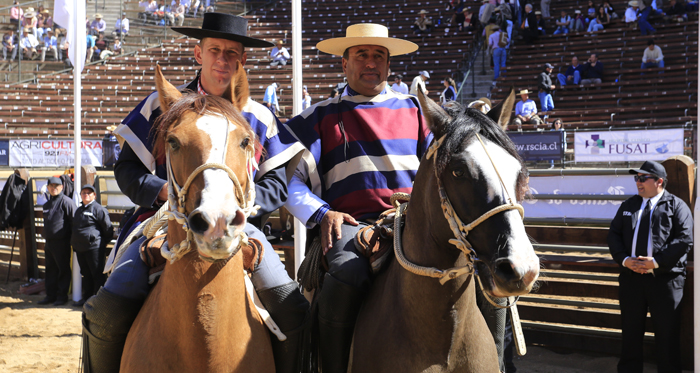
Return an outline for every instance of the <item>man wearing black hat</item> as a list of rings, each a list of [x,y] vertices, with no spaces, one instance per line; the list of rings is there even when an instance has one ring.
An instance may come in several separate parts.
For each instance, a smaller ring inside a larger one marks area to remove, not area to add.
[[[103,272],[106,249],[113,236],[113,230],[108,211],[95,200],[95,189],[91,184],[87,184],[82,187],[80,194],[82,203],[75,212],[71,239],[71,244],[76,255],[83,278],[82,283],[82,297],[80,301],[73,303],[77,307],[82,307],[86,300],[97,292],[106,280]]]
[[[551,94],[556,88],[551,79],[551,72],[553,71],[553,67],[550,63],[546,63],[543,70],[540,74],[538,79],[539,97],[540,101],[541,111],[544,112],[550,111],[554,109],[553,99]]]
[[[241,113],[251,126],[263,148],[265,156],[258,160],[259,166],[255,172],[256,204],[261,207],[257,214],[249,219],[244,231],[250,237],[258,239],[265,245],[265,254],[252,274],[251,279],[261,301],[287,338],[284,342],[272,336],[273,351],[278,372],[294,371],[297,364],[297,349],[301,339],[300,330],[308,311],[308,303],[286,271],[278,256],[259,229],[268,215],[283,205],[287,198],[287,167],[292,172],[304,147],[298,142],[280,142],[280,135],[286,131],[274,115],[265,107],[249,98]],[[112,271],[103,288],[83,305],[84,335],[88,342],[83,354],[86,371],[117,372],[126,336],[150,289],[148,282],[148,267],[140,260],[137,239],[116,263],[107,262],[107,269]],[[141,207],[125,225],[118,240],[117,246],[144,217],[145,213],[154,213],[167,199],[167,174],[163,160],[153,159],[152,152],[151,127],[162,113],[157,93],[152,93],[131,112],[114,132],[123,148],[113,170],[121,191]],[[194,48],[194,55],[201,68],[195,80],[181,88],[204,95],[222,96],[229,86],[239,64],[246,65],[246,47],[272,47],[272,42],[247,37],[247,20],[241,17],[219,13],[205,13],[202,28],[174,27],[173,30],[201,41]]]
[[[70,246],[73,216],[76,208],[75,203],[63,193],[63,185],[59,177],[49,177],[47,189],[50,196],[47,202],[43,205],[44,227],[42,235],[45,240],[45,258],[46,276],[45,281],[46,297],[38,303],[42,304],[64,305],[68,300],[68,292],[71,280],[71,250]]]
[[[682,298],[686,274],[687,254],[693,246],[693,221],[691,211],[684,201],[664,189],[667,183],[665,168],[657,162],[647,161],[640,168],[629,171],[635,178],[638,194],[623,202],[611,224],[608,237],[609,249],[614,260],[622,267],[619,280],[620,307],[622,319],[622,355],[618,365],[618,372],[643,372],[643,344],[647,312],[651,312],[657,355],[657,364],[660,372],[681,372],[680,359],[680,325],[679,304]]]

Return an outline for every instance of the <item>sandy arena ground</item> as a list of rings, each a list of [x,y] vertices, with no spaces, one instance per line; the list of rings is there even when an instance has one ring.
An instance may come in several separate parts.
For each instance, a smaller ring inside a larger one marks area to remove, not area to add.
[[[59,373],[78,372],[80,354],[81,334],[80,310],[68,304],[60,307],[36,305],[44,297],[40,295],[21,295],[17,293],[21,282],[11,282],[5,285],[3,280],[0,289],[0,372],[16,373],[45,372]],[[528,354],[523,357],[517,357],[515,363],[519,372],[556,373],[614,373],[618,358],[609,356],[594,356],[575,353],[569,354],[559,354],[543,348],[528,345]],[[645,368],[647,372],[656,371],[655,366],[647,364]]]

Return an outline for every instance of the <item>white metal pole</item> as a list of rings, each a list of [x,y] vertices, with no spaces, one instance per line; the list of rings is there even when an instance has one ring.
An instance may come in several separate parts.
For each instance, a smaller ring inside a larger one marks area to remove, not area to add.
[[[78,3],[83,0],[73,0],[73,15],[74,25],[73,40],[69,41],[76,47],[73,48],[74,54],[73,72],[74,76],[74,199],[79,206],[80,201],[81,179],[81,125],[80,121],[81,105],[81,82],[80,59],[85,57],[80,55],[78,46],[80,42],[85,43],[85,40],[80,41],[78,37],[78,22],[85,22],[79,18]],[[73,270],[72,277],[73,301],[79,301],[82,297],[82,283],[79,264],[75,255],[73,255]]]
[[[302,65],[303,61],[302,48],[302,17],[301,0],[292,0],[292,60],[293,78],[292,83],[293,105],[293,115],[296,116],[302,111],[302,89],[303,85],[302,74]],[[304,258],[305,252],[306,232],[306,228],[302,222],[295,218],[294,223],[294,276],[295,280],[300,265]]]
[[[700,275],[694,272],[694,267],[693,269],[693,280],[694,290],[693,295],[694,334],[694,367],[696,372],[700,372],[700,285]],[[700,211],[700,205],[696,199],[694,208],[695,212],[694,216],[694,252],[693,267],[696,260],[700,258],[698,255],[698,245],[695,245],[698,241],[698,237],[700,237],[700,214],[697,212]],[[698,121],[698,117],[696,117],[696,142],[697,140],[695,149],[696,153],[696,183],[695,187],[697,190],[697,167],[700,163],[700,121]],[[700,106],[700,96],[697,96],[698,104]],[[698,78],[700,82],[700,69],[698,72]],[[700,54],[698,57],[698,61],[700,64]],[[698,39],[700,42],[700,33]]]

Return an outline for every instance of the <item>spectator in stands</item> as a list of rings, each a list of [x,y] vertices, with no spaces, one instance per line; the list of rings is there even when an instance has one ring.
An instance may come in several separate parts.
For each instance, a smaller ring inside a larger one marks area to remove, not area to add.
[[[457,90],[455,80],[450,77],[446,77],[443,81],[444,89],[440,96],[440,101],[443,105],[450,101],[456,100],[456,96]]]
[[[535,11],[537,26],[538,35],[546,35],[546,23],[540,11]]]
[[[522,23],[520,27],[522,31],[525,43],[529,44],[533,44],[538,39],[539,35],[536,16],[533,11],[532,4],[526,4],[525,9],[526,14],[524,17],[525,19]]]
[[[581,82],[582,85],[601,84],[604,72],[603,63],[598,60],[596,53],[593,53],[588,60],[583,66],[581,72],[582,79]]]
[[[415,21],[411,27],[416,34],[430,33],[432,31],[433,23],[432,19],[427,16],[428,12],[426,10],[422,10],[418,13],[418,17]]]
[[[53,19],[49,10],[44,10],[42,14],[44,15],[44,27],[47,28],[53,29],[54,28],[54,24]]]
[[[541,112],[547,112],[553,110],[554,106],[553,99],[551,94],[556,88],[551,79],[551,72],[553,71],[553,67],[550,63],[546,63],[543,70],[540,74],[538,80],[539,96],[541,108]]]
[[[391,87],[395,92],[405,94],[409,94],[409,89],[407,85],[401,80],[403,80],[403,76],[401,74],[397,74],[394,79],[394,83]]]
[[[122,14],[121,18],[116,21],[115,26],[115,30],[112,34],[116,36],[127,36],[129,32],[130,24],[129,26],[129,21],[126,13],[122,13]]]
[[[57,32],[57,36],[58,40],[57,42],[58,46],[59,60],[64,60],[64,56],[66,57],[65,61],[69,61],[68,56],[68,52],[69,42],[67,39],[67,34],[66,29],[60,28]]]
[[[50,50],[53,52],[54,58],[57,61],[59,61],[59,56],[57,46],[57,39],[54,35],[53,30],[47,28],[46,34],[43,39],[43,44],[41,47],[41,61],[44,62],[45,60],[46,52]]]
[[[197,18],[197,13],[199,12],[202,16],[205,12],[205,7],[204,3],[200,3],[199,6],[194,9],[193,17]]]
[[[305,110],[311,106],[312,99],[309,93],[306,85],[303,86],[302,101],[302,110]]]
[[[94,19],[91,23],[89,33],[96,36],[101,34],[103,35],[106,29],[106,22],[102,19],[102,15],[98,13],[94,15]]]
[[[548,19],[551,18],[550,11],[550,6],[551,0],[541,0],[540,7],[541,12],[544,19]]]
[[[90,62],[93,58],[96,47],[96,39],[94,35],[88,35],[90,34],[86,35],[86,64]]]
[[[105,59],[105,57],[112,53],[104,54],[103,53],[103,52],[108,51],[108,44],[106,40],[104,38],[104,34],[99,34],[96,41],[95,42],[94,59],[97,60]]]
[[[457,17],[458,31],[467,31],[467,32],[476,30],[479,27],[478,14],[473,12],[466,6],[461,14],[462,15]]]
[[[14,6],[10,9],[10,23],[14,25],[15,25],[19,24],[22,20],[24,16],[24,12],[20,6],[18,0],[15,0],[13,3]]]
[[[484,41],[483,49],[487,51],[489,56],[489,60],[491,65],[493,64],[491,53],[492,50],[489,45],[489,41],[491,37],[500,27],[496,23],[496,19],[492,17],[489,22],[484,28],[482,32],[482,36],[484,37],[485,43]]]
[[[158,5],[156,0],[146,0],[148,1],[139,2],[139,6],[144,8],[144,11],[139,13],[139,16],[143,21],[144,26],[149,20],[157,20],[156,12],[158,11]]]
[[[185,14],[189,11],[192,4],[192,0],[181,0],[180,4],[181,3],[184,6],[185,10]],[[176,5],[176,1],[174,0],[173,1],[171,4],[171,6],[172,6]]]
[[[479,20],[480,24],[484,25],[488,24],[492,14],[495,9],[495,6],[488,1],[490,0],[482,0],[483,3],[479,11]]]
[[[669,5],[670,6],[664,9],[664,22],[668,23],[671,22],[683,22],[688,20],[688,16],[686,10],[681,1],[677,0],[671,0]]]
[[[264,96],[263,102],[266,107],[274,114],[279,112],[279,108],[277,92],[278,84],[273,81],[266,89]]]
[[[602,6],[604,7],[605,11],[608,15],[611,20],[619,18],[618,14],[615,11],[609,0],[604,0]]]
[[[567,14],[566,10],[562,10],[560,18],[556,21],[556,25],[557,27],[554,32],[553,34],[555,35],[562,34],[567,34],[572,21],[571,17]]]
[[[103,286],[106,278],[103,272],[107,246],[113,238],[113,228],[109,216],[109,212],[95,200],[95,188],[89,184],[85,184],[80,191],[81,204],[75,211],[71,239],[71,244],[79,264],[82,277],[82,299],[73,303],[73,306],[80,307]]]
[[[504,1],[500,6],[496,8],[497,19],[496,24],[499,25],[502,32],[505,32],[508,38],[508,44],[505,49],[508,49],[512,40],[512,28],[513,30],[512,12],[509,4]]]
[[[575,13],[574,18],[570,27],[570,31],[573,32],[581,32],[585,30],[586,30],[585,25],[585,19],[582,15],[581,10],[576,9],[574,13]]]
[[[639,4],[637,0],[633,0],[628,3],[629,7],[625,10],[625,23],[632,28],[636,27],[639,14]]]
[[[561,87],[571,84],[578,85],[581,80],[581,72],[583,68],[583,65],[580,65],[577,56],[572,57],[571,65],[569,66],[564,74],[559,73],[557,76]]]
[[[667,183],[667,172],[661,163],[647,161],[638,169],[628,170],[633,174],[638,193],[622,203],[610,225],[607,241],[611,256],[620,267],[619,284],[619,297],[622,325],[622,354],[617,366],[617,372],[642,372],[645,358],[644,343],[647,320],[647,313],[651,312],[651,322],[653,326],[658,370],[662,372],[682,372],[681,343],[680,339],[681,319],[679,304],[682,300],[687,270],[687,255],[693,247],[693,219],[691,210],[683,200],[665,190]],[[692,325],[684,325],[686,329]]]
[[[492,52],[493,57],[494,73],[494,81],[499,78],[501,69],[506,66],[506,59],[507,55],[506,51],[506,47],[509,43],[508,37],[506,32],[500,29],[500,27],[496,26],[496,30],[490,37],[488,42],[489,44],[489,48]]]
[[[175,0],[175,6],[172,7],[172,10],[174,18],[174,24],[178,26],[182,26],[184,22],[185,12],[186,14],[186,8],[181,2],[181,0]]]
[[[598,9],[598,12],[595,19],[590,22],[589,27],[587,31],[590,33],[600,31],[604,29],[604,26],[609,24],[610,20],[609,15],[605,12],[605,8],[601,5]]]
[[[537,114],[537,108],[535,102],[529,99],[529,93],[532,93],[526,89],[520,91],[521,101],[516,104],[515,113],[515,117],[512,124],[517,125],[519,129],[524,124],[532,124],[539,125],[543,123],[539,116]]]
[[[21,57],[34,60],[38,57],[37,47],[39,43],[37,39],[34,35],[30,33],[31,29],[28,27],[23,28],[23,34],[20,40],[20,44],[19,45],[22,51]]]
[[[556,118],[552,123],[550,131],[559,131],[564,132],[564,135],[562,139],[562,143],[560,145],[563,152],[564,154],[566,151],[566,146],[567,148],[565,130],[563,127],[563,120],[560,118]],[[550,161],[550,165],[549,169],[554,168],[555,163],[554,159]],[[563,158],[562,160],[562,166],[563,164]]]
[[[161,0],[161,4],[158,9],[158,13],[162,19],[160,22],[165,24],[166,25],[174,25],[174,15],[172,11],[172,7],[168,4],[167,5],[166,0]]]
[[[291,57],[287,49],[283,45],[283,40],[278,40],[275,47],[271,50],[270,55],[271,63],[270,61],[270,66],[285,66]]]
[[[665,67],[664,62],[664,57],[661,48],[655,45],[654,39],[650,39],[647,44],[649,46],[644,50],[643,57],[641,67],[643,69],[656,67],[663,68]],[[663,74],[663,70],[658,72]]]
[[[17,54],[18,47],[17,46],[18,44],[13,29],[9,29],[3,36],[2,44],[3,50],[3,61],[6,61],[8,52],[11,54],[10,61],[14,60]]]
[[[596,18],[596,14],[597,8],[592,0],[588,0],[586,24],[590,24],[590,22]]]
[[[114,55],[120,55],[122,52],[122,45],[119,37],[117,36],[115,36],[113,42],[112,51]]]
[[[425,82],[431,77],[427,71],[421,71],[418,76],[415,77],[412,82],[409,93],[416,96],[419,88],[420,87],[426,96],[428,96],[428,91],[425,86]]]
[[[76,206],[72,199],[63,193],[63,183],[59,177],[48,177],[47,190],[50,196],[43,206],[44,224],[42,235],[46,240],[45,247],[46,297],[37,303],[43,305],[51,303],[56,306],[65,304],[68,300],[68,292],[71,281],[71,248],[70,244],[73,219]]]
[[[463,13],[464,9],[466,9],[466,1],[464,0],[458,0],[453,6],[452,8],[453,12],[452,16],[450,20],[450,24],[454,24],[459,16]],[[459,24],[459,22],[456,23]]]
[[[33,34],[37,39],[41,37],[37,29],[38,20],[36,16],[36,12],[35,12],[33,7],[29,7],[25,13],[22,23],[23,28],[29,28],[30,30],[29,32]]]

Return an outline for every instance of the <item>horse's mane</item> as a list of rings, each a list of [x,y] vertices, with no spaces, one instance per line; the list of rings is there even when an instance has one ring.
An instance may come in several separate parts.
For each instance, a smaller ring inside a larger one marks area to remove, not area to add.
[[[251,138],[255,140],[255,144],[256,150],[260,150],[260,145],[256,135],[247,121],[234,106],[231,102],[221,97],[210,95],[200,95],[189,90],[185,90],[181,99],[177,100],[169,109],[157,118],[151,130],[151,135],[154,140],[153,153],[154,158],[157,159],[165,154],[165,142],[167,133],[180,124],[180,120],[185,113],[189,111],[193,111],[199,115],[222,115],[235,124],[243,126],[245,130],[249,132]]]
[[[494,121],[478,110],[466,107],[452,100],[443,107],[452,120],[444,123],[442,133],[446,138],[437,153],[436,165],[438,174],[442,173],[451,160],[452,155],[460,152],[465,140],[470,139],[478,132],[483,138],[487,139],[503,148],[508,153],[520,162],[521,169],[516,182],[516,199],[522,202],[528,190],[527,181],[529,173],[517,152],[513,143],[503,130]]]

